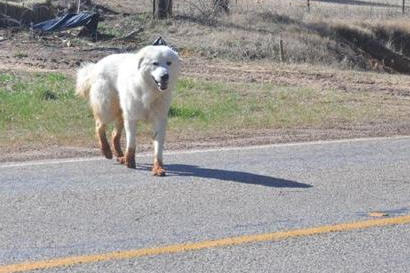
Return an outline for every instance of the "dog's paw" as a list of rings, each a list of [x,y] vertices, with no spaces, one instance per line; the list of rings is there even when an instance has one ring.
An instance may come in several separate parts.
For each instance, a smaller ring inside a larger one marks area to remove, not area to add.
[[[155,176],[165,176],[166,174],[166,172],[161,163],[155,162],[152,169],[152,174]]]
[[[164,169],[162,168],[153,168],[152,171],[153,176],[166,176],[166,173]]]
[[[121,164],[125,164],[126,160],[124,156],[120,156],[122,157],[117,157],[117,162]]]
[[[112,159],[113,157],[113,155],[111,150],[108,146],[108,148],[102,149],[102,152],[106,159]]]
[[[119,163],[125,165],[129,168],[134,168],[135,170],[136,166],[135,160],[130,160],[132,159],[127,160],[126,156],[122,156],[124,157],[118,157],[117,160]]]

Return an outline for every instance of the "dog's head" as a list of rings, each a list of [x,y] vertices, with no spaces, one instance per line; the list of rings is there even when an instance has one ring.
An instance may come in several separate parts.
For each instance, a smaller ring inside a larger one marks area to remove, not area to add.
[[[138,52],[139,57],[138,62],[138,68],[147,82],[156,87],[156,89],[162,92],[166,91],[175,84],[178,73],[179,73],[180,59],[177,53],[169,47],[160,45],[161,46],[149,46],[145,47]]]

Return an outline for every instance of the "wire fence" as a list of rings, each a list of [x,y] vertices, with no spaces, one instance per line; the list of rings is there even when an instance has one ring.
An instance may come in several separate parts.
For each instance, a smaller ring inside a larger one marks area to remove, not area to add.
[[[383,18],[396,17],[410,14],[410,4],[404,0],[229,0],[229,8],[232,13],[240,13],[269,11],[286,15],[305,16],[314,16],[334,18],[344,18],[348,17],[367,18]],[[173,0],[173,9],[175,14],[182,13],[202,12],[204,10],[213,8],[213,4],[215,0]],[[141,2],[141,6],[149,6],[152,0],[136,0]]]
[[[380,19],[404,16],[410,15],[410,5],[404,0],[224,0],[228,5],[230,14],[241,13],[251,13],[268,11],[296,18],[302,18],[307,16],[326,19],[327,18],[338,19],[354,18],[361,19]],[[56,11],[49,7],[52,6],[65,7],[65,9],[74,12],[78,11],[82,8],[87,8],[93,5],[106,6],[113,8],[114,10],[118,7],[123,7],[120,12],[137,13],[152,13],[154,0],[50,0],[0,0],[0,22],[5,20],[15,24],[22,23],[26,23],[30,21],[38,21],[56,14]],[[200,16],[209,16],[214,13],[215,9],[214,4],[216,0],[172,0],[172,11],[173,15],[190,15],[191,17]]]
[[[375,8],[393,9],[397,11],[399,11],[400,10],[402,14],[405,14],[407,9],[405,0],[388,1],[372,0],[367,0],[362,1],[354,0],[305,0],[306,2],[306,8],[309,13],[313,4],[316,7],[320,7],[320,5],[316,5],[321,3],[336,4],[348,6],[366,6],[370,9]]]

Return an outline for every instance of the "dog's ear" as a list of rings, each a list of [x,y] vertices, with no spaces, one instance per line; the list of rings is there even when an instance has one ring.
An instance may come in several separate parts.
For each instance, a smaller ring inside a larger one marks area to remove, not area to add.
[[[138,69],[140,69],[144,60],[143,56],[142,58],[141,56],[138,60]]]

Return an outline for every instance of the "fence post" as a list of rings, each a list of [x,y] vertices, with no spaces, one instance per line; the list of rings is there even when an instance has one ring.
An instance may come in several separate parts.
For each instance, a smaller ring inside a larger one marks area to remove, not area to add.
[[[280,38],[279,43],[279,48],[280,52],[279,50],[280,56],[280,61],[282,64],[285,60],[284,53],[283,45],[283,41],[282,38]]]
[[[405,14],[405,0],[402,0],[402,14]]]
[[[153,0],[153,18],[158,19],[165,19],[171,17],[172,13],[172,0]]]

